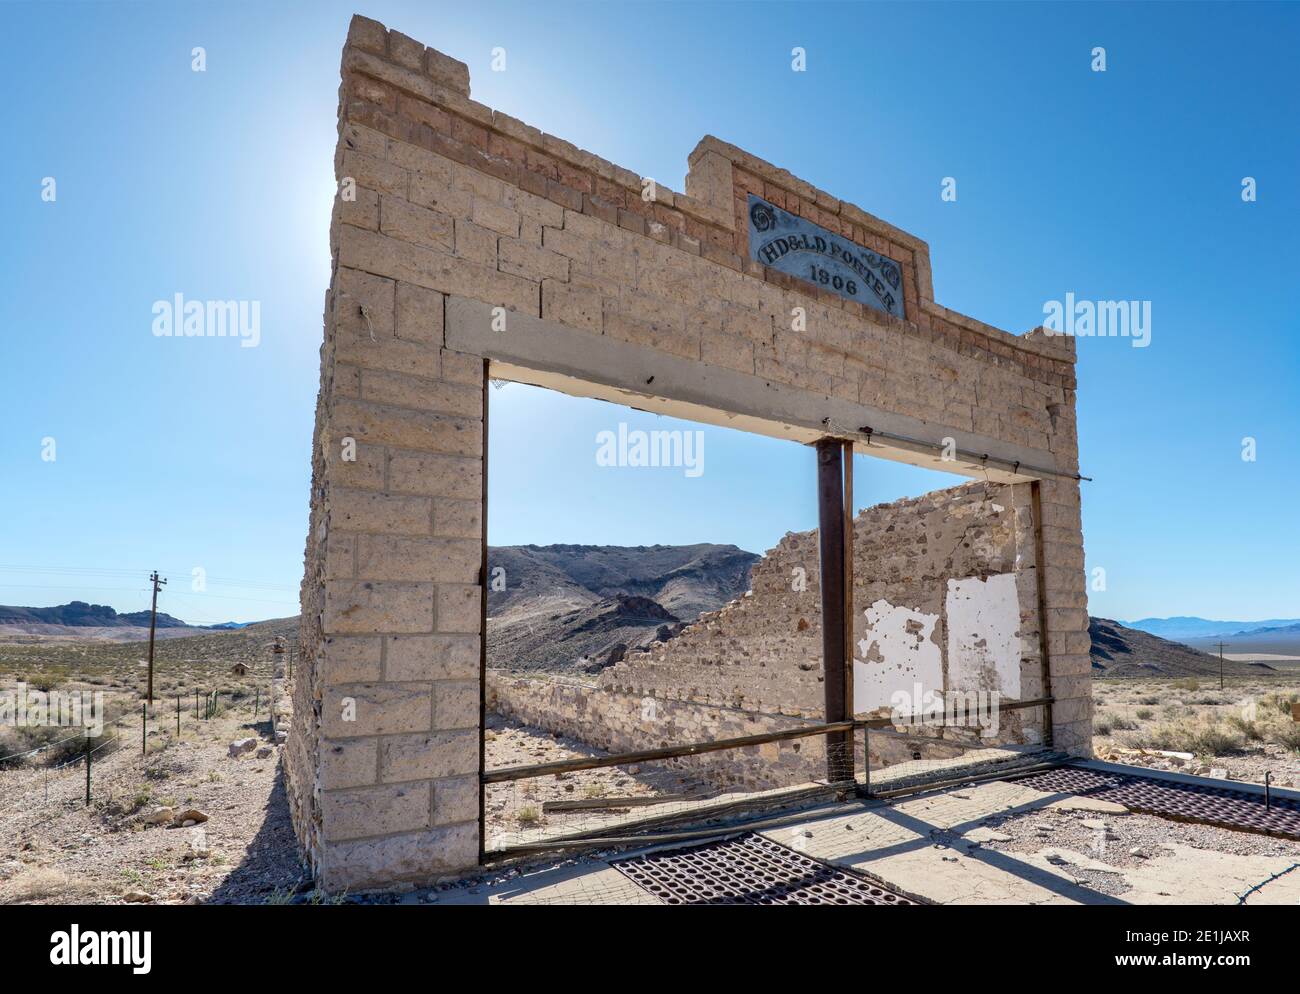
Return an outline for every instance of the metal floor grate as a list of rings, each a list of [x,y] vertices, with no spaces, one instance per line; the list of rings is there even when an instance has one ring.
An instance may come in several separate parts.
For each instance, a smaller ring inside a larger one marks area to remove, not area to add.
[[[647,854],[613,862],[613,866],[640,887],[671,905],[911,905],[917,903],[894,893],[873,882],[804,855],[752,833],[731,840]]]
[[[1020,784],[1049,793],[1063,792],[1113,801],[1141,813],[1300,840],[1300,803],[1286,798],[1274,798],[1267,809],[1263,797],[1237,790],[1171,781],[1148,777],[1102,772],[1075,767],[1063,767],[1015,780]]]

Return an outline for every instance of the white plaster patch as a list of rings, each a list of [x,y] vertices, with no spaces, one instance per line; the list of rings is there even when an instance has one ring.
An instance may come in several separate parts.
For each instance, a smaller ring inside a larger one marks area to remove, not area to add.
[[[976,577],[948,580],[945,608],[948,637],[948,690],[997,692],[1013,700],[1020,697],[1021,648],[1019,634],[1019,606],[1015,573],[993,575],[986,580]]]
[[[911,695],[919,683],[923,696],[943,693],[942,650],[932,637],[939,616],[893,605],[881,598],[863,612],[869,634],[857,642],[858,654],[853,661],[854,681],[854,713],[861,713],[892,706],[891,696],[899,690]]]

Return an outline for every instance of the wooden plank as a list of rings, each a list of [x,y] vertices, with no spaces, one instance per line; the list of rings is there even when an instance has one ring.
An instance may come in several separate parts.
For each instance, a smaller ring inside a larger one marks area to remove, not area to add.
[[[667,803],[706,800],[715,795],[695,794],[671,794],[667,795],[647,795],[627,797],[605,797],[574,800],[544,801],[542,807],[543,813],[554,813],[599,810],[618,808],[644,807]]]

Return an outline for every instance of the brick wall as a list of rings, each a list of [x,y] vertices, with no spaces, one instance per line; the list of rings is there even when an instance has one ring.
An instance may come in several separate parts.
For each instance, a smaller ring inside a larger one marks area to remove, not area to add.
[[[726,143],[707,136],[691,154],[684,194],[657,183],[646,200],[642,177],[471,99],[467,66],[366,18],[355,17],[343,51],[336,172],[341,185],[331,224],[333,275],[327,301],[303,597],[302,655],[289,774],[296,828],[323,884],[334,887],[383,886],[462,872],[476,861],[477,671],[481,593],[477,548],[482,539],[484,358],[491,349],[450,348],[445,316],[463,298],[623,348],[623,354],[670,358],[743,379],[747,401],[847,405],[855,417],[900,419],[929,437],[952,436],[971,451],[1021,451],[1067,475],[1077,472],[1073,341],[1034,331],[1018,337],[952,312],[933,301],[929,248],[924,242]],[[740,209],[750,191],[902,262],[907,320],[888,317],[748,261]],[[1090,725],[1086,610],[1077,482],[1052,477],[1041,484],[1047,639],[1058,706],[1057,743],[1086,752]],[[805,440],[815,424],[795,426],[774,405],[769,423]],[[612,372],[592,366],[582,376],[607,383]],[[496,341],[519,342],[514,325]],[[802,307],[807,326],[791,321]]]

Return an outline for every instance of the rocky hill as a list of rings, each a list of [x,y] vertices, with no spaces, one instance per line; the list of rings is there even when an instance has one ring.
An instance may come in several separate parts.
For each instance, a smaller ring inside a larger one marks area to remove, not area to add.
[[[618,659],[626,649],[670,638],[705,611],[717,608],[748,590],[750,567],[760,557],[731,545],[702,544],[685,546],[651,546],[631,547],[568,545],[490,547],[489,576],[493,580],[489,594],[488,665],[510,669],[593,670]]]
[[[1218,656],[1126,626],[1111,620],[1091,617],[1090,626],[1092,668],[1095,676],[1111,678],[1174,678],[1190,676],[1217,676],[1221,670]],[[1266,675],[1273,668],[1262,664],[1253,664],[1224,660],[1224,674],[1230,676]]]

